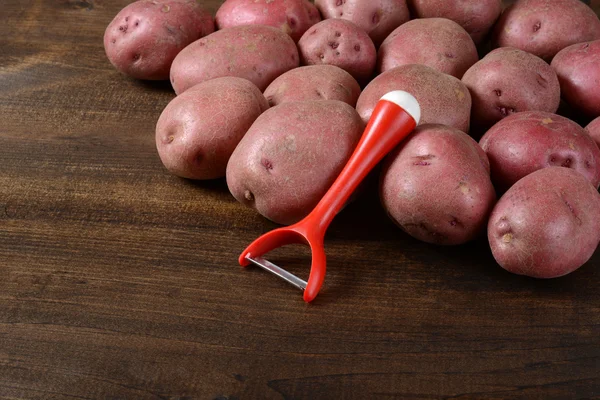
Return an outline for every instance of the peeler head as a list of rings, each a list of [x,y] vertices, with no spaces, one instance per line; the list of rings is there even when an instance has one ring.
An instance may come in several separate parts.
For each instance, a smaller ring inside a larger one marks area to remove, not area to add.
[[[326,268],[326,258],[323,246],[323,242],[321,238],[311,237],[303,231],[302,226],[292,226],[275,229],[261,236],[249,245],[241,254],[239,258],[240,265],[244,267],[253,264],[277,276],[296,287],[304,291],[303,297],[304,301],[311,302],[316,297],[320,290],[324,281]],[[275,249],[290,244],[303,244],[310,247],[312,255],[312,259],[309,277],[307,282],[273,263],[263,257],[267,253]]]

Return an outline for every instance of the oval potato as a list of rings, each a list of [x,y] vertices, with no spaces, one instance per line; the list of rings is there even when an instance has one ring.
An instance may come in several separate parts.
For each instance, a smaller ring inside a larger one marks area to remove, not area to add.
[[[315,4],[321,13],[324,19],[336,18],[340,18],[348,20],[354,23],[367,32],[376,46],[377,46],[396,28],[410,19],[410,14],[405,0],[315,0]]]
[[[195,1],[187,0],[141,0],[132,3],[121,10],[107,27],[104,36],[104,46],[107,57],[116,69],[125,74],[138,79],[155,80],[168,80],[171,65],[177,54],[189,44],[214,31],[214,21],[211,14]]]
[[[226,0],[217,11],[215,19],[218,29],[228,28],[243,25],[267,25],[280,29],[285,33],[290,35],[296,43],[308,28],[321,20],[319,12],[315,6],[308,0]]]
[[[476,142],[464,132],[444,125],[426,124],[419,127],[387,157],[382,171],[380,185],[380,197],[384,208],[392,220],[406,232],[417,239],[434,244],[453,245],[465,243],[484,232],[489,214],[496,200],[496,195],[489,176],[489,165],[486,155]]]
[[[581,113],[593,118],[600,116],[600,40],[595,41],[580,43],[569,46],[558,52],[552,61],[551,65],[556,72],[560,83],[562,97],[566,100],[573,109]]]
[[[166,168],[172,173],[181,177],[192,179],[213,179],[225,176],[227,163],[236,146],[258,116],[268,108],[267,101],[255,85],[245,79],[234,77],[222,77],[201,83],[191,88],[171,101],[161,114],[156,127],[156,144],[159,155]]]
[[[275,28],[269,26],[255,25],[228,28],[217,31],[191,44],[178,54],[173,62],[170,74],[172,86],[177,94],[201,82],[223,76],[234,76],[247,79],[254,83],[262,92],[278,76],[291,69],[299,66],[299,58],[296,46],[290,36]]]
[[[410,21],[395,29],[384,41],[379,48],[378,57],[378,71],[383,72],[401,65],[412,64],[423,64],[460,79],[469,68],[479,60],[476,46],[467,32],[457,23],[445,18],[424,18]],[[416,47],[415,43],[420,43]]]
[[[322,21],[312,27],[303,35],[298,44],[302,65],[318,65],[325,64],[334,65],[347,71],[359,82],[366,83],[371,77],[375,68],[377,53],[375,46],[366,32],[353,23],[347,20],[334,18]]]
[[[574,271],[589,260],[600,242],[600,194],[580,173],[571,169],[560,167],[552,167],[539,170],[521,179],[502,196],[493,210],[488,223],[488,238],[493,256],[501,267],[512,273],[538,278],[552,278],[562,276]]]
[[[573,44],[600,39],[600,21],[594,11],[582,1],[578,0],[517,0],[504,11],[494,27],[493,47],[514,47],[535,55],[549,62],[560,50]]]
[[[363,131],[363,124],[355,109],[347,104],[339,101],[300,101],[284,103],[269,109],[258,118],[238,145],[229,161],[226,174],[228,187],[235,198],[243,204],[257,210],[260,214],[273,221],[282,224],[290,224],[298,221],[304,217],[312,210],[327,191],[339,174],[352,153]]]
[[[498,18],[502,11],[502,0],[479,0],[475,1],[455,0],[409,0],[408,2],[413,18],[446,18],[455,21],[467,31],[476,45],[482,43]]]
[[[421,109],[421,124],[432,123],[442,124],[454,127],[468,133],[471,109],[471,97],[468,89],[460,80],[452,76],[439,72],[428,66],[416,64],[411,64],[394,68],[383,73],[371,81],[360,95],[356,108],[364,122],[367,123],[376,104],[383,95],[392,90],[403,90],[412,94],[419,102]]]
[[[518,112],[529,111],[543,111],[553,113],[557,111],[560,101],[560,85],[555,72],[548,64],[538,57],[515,48],[499,48],[489,53],[482,59],[476,63],[464,74],[462,81],[468,88],[472,96],[473,103],[472,108],[471,122],[475,130],[482,133],[495,123],[505,117]]]
[[[354,107],[361,91],[360,87],[356,80],[347,72],[342,69],[332,65],[315,65],[296,68],[289,71],[280,76],[271,83],[264,92],[270,106],[274,106],[284,102],[297,101],[305,101],[312,100],[316,101],[325,100],[336,100],[344,102]]]
[[[480,140],[480,144],[487,154],[492,168],[492,180],[498,189],[505,190],[522,178],[539,169],[554,166],[560,166],[574,169],[586,177],[590,183],[596,187],[600,186],[600,150],[583,128],[573,121],[555,114],[536,111],[515,114],[502,120],[493,126]]]

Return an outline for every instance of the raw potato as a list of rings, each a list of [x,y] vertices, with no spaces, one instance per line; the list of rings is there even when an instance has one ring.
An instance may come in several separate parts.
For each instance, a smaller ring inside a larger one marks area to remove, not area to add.
[[[200,4],[193,0],[141,0],[130,4],[120,11],[106,29],[104,37],[104,45],[107,56],[116,69],[125,74],[138,79],[157,80],[165,80],[169,78],[169,71],[172,63],[177,54],[189,44],[214,31],[214,22],[210,13],[202,8]]]
[[[267,101],[255,85],[245,79],[233,77],[223,77],[204,82],[191,88],[171,101],[162,113],[156,126],[156,145],[162,162],[170,172],[181,177],[192,179],[211,179],[224,177],[228,160],[235,148],[246,132],[259,115],[268,108]]]
[[[383,72],[401,65],[412,64],[423,64],[460,79],[469,68],[479,60],[476,46],[467,32],[455,22],[444,18],[427,18],[413,20],[401,25],[388,36],[380,46],[378,54],[378,71]]]
[[[383,95],[392,90],[403,90],[412,94],[419,102],[421,109],[421,124],[436,123],[454,127],[464,132],[468,132],[471,109],[471,97],[469,91],[459,79],[442,73],[424,65],[412,64],[394,68],[383,73],[377,77],[364,89],[359,98],[356,108],[364,122],[368,121],[376,104]]]
[[[489,32],[500,15],[502,10],[502,0],[478,0],[474,1],[456,0],[408,0],[409,7],[413,18],[446,18],[455,21],[467,31],[477,45],[483,42]]]
[[[539,169],[555,166],[560,166],[574,169],[580,173],[597,188],[600,184],[600,150],[583,128],[576,123],[564,117],[550,113],[535,111],[518,113],[504,119],[492,127],[480,140],[480,145],[487,153],[491,166],[492,180],[498,189],[505,190],[522,178]]]
[[[405,0],[315,0],[315,4],[321,13],[324,19],[336,18],[340,18],[348,20],[354,23],[369,34],[375,45],[377,46],[396,28],[410,19],[409,11]]]
[[[600,148],[600,117],[598,117],[588,124],[585,129]]]
[[[468,70],[462,78],[462,82],[469,88],[473,101],[471,121],[473,128],[482,133],[499,120],[517,112],[537,110],[553,113],[557,111],[560,101],[560,85],[555,72],[548,64],[538,57],[515,48],[501,48],[492,51]]]
[[[305,101],[284,103],[269,109],[259,117],[246,134],[234,152],[227,166],[227,184],[234,197],[242,203],[257,210],[261,214],[272,221],[282,224],[290,224],[298,221],[309,213],[327,191],[348,160],[363,131],[363,124],[354,108],[340,101]]]
[[[285,33],[290,35],[296,43],[308,28],[321,20],[319,12],[313,4],[307,0],[226,0],[217,11],[216,16],[216,22],[218,29],[228,28],[243,25],[267,25],[280,29]]]
[[[316,65],[296,68],[285,73],[273,81],[265,91],[264,94],[268,101],[270,106],[274,106],[284,102],[297,101],[305,101],[312,100],[316,101],[325,100],[336,100],[344,102],[354,107],[360,94],[361,90],[359,85],[355,79],[347,72],[337,67],[330,65]]]
[[[600,40],[595,41],[575,44],[565,48],[556,54],[551,64],[557,74],[560,83],[562,96],[569,104],[574,109],[592,118],[600,116]]]
[[[590,7],[579,0],[518,0],[503,12],[495,27],[493,41],[494,47],[515,47],[538,56],[547,61],[551,60],[560,50],[573,44],[600,39],[600,21],[598,17]]]
[[[516,183],[499,201],[492,212],[488,226],[488,238],[494,257],[500,266],[513,273],[538,278],[550,278],[562,276],[576,270],[590,259],[598,245],[600,238],[600,196],[594,187],[579,173],[571,169],[559,167],[552,167],[536,171]]]
[[[374,71],[377,57],[377,52],[371,39],[365,31],[353,23],[343,19],[327,19],[313,26],[303,35],[298,44],[302,64],[309,65],[329,64],[337,66],[349,72],[357,81],[365,83],[370,79]]]
[[[496,195],[489,176],[489,165],[486,155],[476,142],[464,132],[444,125],[429,124],[420,126],[387,157],[381,174],[380,197],[383,205],[389,216],[406,232],[417,239],[434,244],[451,245],[461,244],[469,241],[485,231],[488,216],[496,200]]]
[[[250,25],[222,29],[191,44],[178,54],[173,62],[170,73],[172,86],[177,94],[201,82],[223,76],[234,76],[247,79],[254,83],[262,92],[278,76],[291,69],[299,66],[299,58],[296,46],[290,36],[273,27],[258,25]]]

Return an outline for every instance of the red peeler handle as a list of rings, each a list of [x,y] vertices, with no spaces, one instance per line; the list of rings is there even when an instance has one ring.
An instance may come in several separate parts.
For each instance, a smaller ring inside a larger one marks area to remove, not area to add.
[[[379,162],[388,153],[402,140],[413,131],[420,119],[420,108],[418,103],[412,95],[403,91],[392,91],[383,96],[374,109],[372,115],[356,148],[348,162],[334,183],[312,212],[307,217],[306,223],[314,225],[307,230],[324,234],[327,228],[335,216],[342,208],[350,196],[365,177]]]

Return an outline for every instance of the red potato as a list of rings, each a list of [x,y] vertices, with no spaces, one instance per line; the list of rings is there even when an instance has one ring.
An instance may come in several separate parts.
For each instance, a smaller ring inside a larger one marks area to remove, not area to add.
[[[272,27],[259,25],[250,25],[222,29],[191,44],[178,54],[173,62],[170,73],[172,86],[177,94],[201,82],[223,76],[234,76],[247,79],[254,83],[262,92],[277,77],[287,71],[299,66],[299,58],[297,49],[294,41],[280,30]]]
[[[171,65],[177,54],[189,44],[214,31],[214,22],[211,14],[202,8],[200,4],[193,0],[141,0],[130,4],[120,11],[108,26],[104,36],[104,46],[107,57],[116,69],[125,74],[138,79],[157,80],[168,80]]]
[[[549,61],[562,49],[573,44],[600,39],[600,21],[598,17],[590,7],[580,0],[518,0],[503,12],[494,29],[493,47],[515,47]]]
[[[319,12],[313,4],[307,0],[226,0],[217,11],[215,19],[218,28],[221,29],[244,25],[267,25],[280,29],[285,33],[290,35],[296,43],[308,28],[321,20]]]
[[[585,129],[600,148],[600,117],[598,117],[588,124]]]
[[[315,0],[315,4],[321,13],[324,19],[339,18],[351,21],[367,32],[376,46],[377,46],[396,28],[410,19],[409,11],[405,0]]]
[[[428,66],[416,64],[411,64],[394,68],[383,73],[371,81],[360,95],[356,108],[364,122],[367,123],[376,104],[383,95],[392,90],[403,90],[412,94],[419,102],[421,109],[421,124],[436,123],[454,127],[464,132],[468,132],[471,109],[471,97],[469,91],[460,80],[452,76],[439,72]]]
[[[489,176],[489,165],[486,155],[476,142],[464,132],[444,125],[428,124],[419,127],[387,157],[382,172],[380,184],[380,197],[384,208],[392,220],[411,236],[426,242],[445,245],[455,245],[467,242],[484,232],[488,216],[497,198]]]
[[[156,127],[156,144],[159,155],[164,165],[171,173],[184,178],[204,180],[225,177],[227,163],[236,146],[259,115],[269,107],[267,101],[255,85],[245,79],[234,77],[222,77],[201,83],[191,88],[171,101],[161,114]]]
[[[600,239],[600,196],[594,187],[579,173],[571,169],[560,167],[552,167],[539,170],[518,181],[497,203],[490,217],[488,225],[488,238],[493,255],[500,266],[512,273],[538,278],[552,278],[565,275],[577,269],[589,260],[598,246]]]
[[[357,81],[366,83],[371,77],[375,68],[377,52],[371,39],[365,31],[350,21],[339,19],[327,19],[313,26],[303,35],[298,44],[302,65],[316,65],[325,64],[334,65],[343,69],[350,73]]]
[[[360,94],[361,90],[359,85],[355,79],[347,72],[340,68],[330,65],[316,65],[296,68],[289,71],[280,76],[271,83],[264,92],[270,106],[274,106],[284,102],[297,101],[306,101],[335,100],[342,101],[354,107]]]
[[[444,18],[426,18],[409,21],[396,29],[384,40],[379,49],[378,56],[378,71],[383,72],[401,65],[412,64],[423,64],[460,79],[469,68],[479,60],[476,46],[467,32],[455,22]]]
[[[243,204],[257,210],[260,214],[277,223],[290,224],[299,221],[313,209],[329,188],[348,160],[362,133],[364,126],[354,108],[340,101],[301,101],[280,104],[268,110],[257,119],[237,147],[229,161],[226,174],[228,187],[235,198]]]
[[[479,0],[475,1],[469,0],[408,0],[408,4],[413,18],[446,18],[454,21],[463,27],[469,34],[476,45],[482,43],[500,15],[502,10],[502,0]]]
[[[469,69],[462,78],[462,82],[468,87],[473,99],[471,122],[475,130],[484,132],[495,123],[509,115],[519,112],[536,110],[549,112],[553,113],[557,111],[560,101],[560,85],[555,72],[548,64],[538,57],[515,48],[499,48],[491,52]]]
[[[555,166],[560,166],[574,169],[583,175],[589,182],[597,188],[600,184],[600,150],[583,128],[573,121],[558,115],[545,112],[534,111],[518,113],[504,119],[493,126],[480,140],[480,145],[486,152],[490,161],[492,174],[492,180],[498,189],[505,190],[527,175],[539,169]]]
[[[575,44],[565,48],[556,54],[551,64],[557,74],[560,83],[562,96],[569,104],[573,109],[592,118],[600,116],[600,40],[595,41]]]

